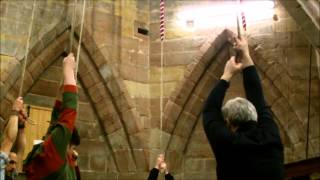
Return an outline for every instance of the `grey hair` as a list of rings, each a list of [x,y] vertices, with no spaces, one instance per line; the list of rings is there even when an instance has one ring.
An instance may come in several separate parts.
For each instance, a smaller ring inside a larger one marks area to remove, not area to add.
[[[222,108],[222,112],[224,119],[228,119],[230,123],[236,126],[239,126],[240,124],[251,120],[252,121],[257,121],[257,113],[256,109],[252,103],[246,99],[245,98],[237,97],[236,98],[228,100]]]

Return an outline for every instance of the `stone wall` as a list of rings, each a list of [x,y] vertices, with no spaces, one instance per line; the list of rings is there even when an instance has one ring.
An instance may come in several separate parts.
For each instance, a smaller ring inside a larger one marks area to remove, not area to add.
[[[190,31],[183,29],[177,22],[179,11],[186,7],[195,8],[216,5],[214,1],[166,1],[166,33],[163,45],[164,77],[162,136],[161,141],[160,102],[161,43],[159,36],[159,1],[141,0],[119,1],[101,0],[99,1],[87,1],[84,28],[79,66],[78,81],[80,89],[79,115],[77,123],[83,143],[79,146],[80,158],[80,168],[84,179],[145,179],[154,164],[156,156],[159,152],[165,152],[170,169],[177,179],[215,179],[215,159],[202,128],[201,109],[208,94],[221,75],[225,63],[229,55],[228,35],[223,29],[228,28],[236,32],[235,24],[229,24]],[[319,101],[320,97],[319,67],[314,51],[297,24],[281,5],[276,2],[275,11],[279,20],[268,19],[248,24],[247,32],[252,56],[260,73],[267,100],[271,107],[280,129],[283,142],[285,146],[285,163],[307,159],[306,150],[308,146],[308,158],[320,156],[320,123]],[[68,51],[70,32],[70,18],[74,8],[73,1],[37,1],[37,7],[23,94],[27,103],[48,107],[52,106],[60,76],[62,55],[64,51]],[[20,80],[21,67],[27,36],[27,28],[22,28],[29,25],[32,8],[32,1],[1,1],[1,92],[0,99],[1,109],[0,114],[3,119],[7,118],[11,102],[17,97]],[[244,95],[240,75],[233,79],[226,99]],[[76,24],[73,51],[77,51],[83,0],[76,5]],[[138,34],[138,27],[148,30],[148,35]]]

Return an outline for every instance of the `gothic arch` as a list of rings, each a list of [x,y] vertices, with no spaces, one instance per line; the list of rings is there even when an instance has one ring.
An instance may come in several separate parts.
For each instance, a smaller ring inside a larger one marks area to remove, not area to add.
[[[229,35],[227,31],[223,31],[216,39],[209,39],[200,49],[200,53],[195,59],[193,63],[188,66],[184,78],[180,83],[176,91],[172,93],[165,107],[165,112],[164,131],[170,134],[167,146],[167,154],[184,154],[189,142],[190,138],[197,123],[198,119],[200,119],[202,107],[214,84],[216,83],[223,71],[224,63],[229,58],[229,46],[228,39]],[[269,92],[266,96],[267,102],[271,102],[271,107],[281,131],[289,138],[289,144],[294,144],[300,142],[304,143],[306,137],[304,126],[299,119],[293,108],[290,104],[288,100],[278,87],[273,84],[269,76],[276,76],[275,72],[268,72],[268,74],[260,70],[264,65],[264,59],[254,52],[255,59],[260,59],[256,62],[256,66],[263,76],[262,77],[264,89],[268,88]],[[291,116],[290,128],[286,125],[287,121],[279,121],[279,118],[283,112],[284,108],[288,108],[290,111],[294,112]],[[179,170],[182,160],[174,161],[175,168]],[[281,66],[279,71],[280,72],[284,70]]]
[[[136,161],[136,156],[141,157],[141,152],[133,150],[140,147],[135,147],[132,141],[138,142],[142,142],[139,137],[133,136],[142,129],[140,119],[120,79],[108,64],[103,54],[96,48],[94,56],[88,52],[93,49],[85,49],[88,47],[95,47],[93,42],[86,30],[84,32],[83,45],[81,51],[78,78],[87,93],[91,103],[99,120],[112,153],[112,155],[118,171],[134,171],[140,168]],[[38,78],[56,59],[62,55],[68,46],[69,35],[68,26],[60,34],[56,33],[53,39],[45,48],[40,38],[34,45],[30,52],[30,58],[28,62],[24,82],[23,96],[29,91]],[[17,97],[19,86],[21,80],[20,73],[16,73],[14,78],[17,80],[11,86],[6,79],[3,83],[9,87],[1,101],[1,117],[8,117],[7,113],[12,101]],[[56,27],[44,36],[52,36],[52,31],[62,27]],[[131,167],[118,167],[125,164],[131,164]],[[76,51],[77,45],[76,42],[73,47]],[[74,37],[77,41],[77,32]]]

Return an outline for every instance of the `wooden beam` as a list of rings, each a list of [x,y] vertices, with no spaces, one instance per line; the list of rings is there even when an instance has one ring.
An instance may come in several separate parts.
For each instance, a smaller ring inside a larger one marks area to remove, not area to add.
[[[288,164],[285,165],[285,179],[287,179],[297,177],[308,176],[313,173],[318,172],[320,172],[320,157],[317,157],[315,158],[304,160],[301,161]]]

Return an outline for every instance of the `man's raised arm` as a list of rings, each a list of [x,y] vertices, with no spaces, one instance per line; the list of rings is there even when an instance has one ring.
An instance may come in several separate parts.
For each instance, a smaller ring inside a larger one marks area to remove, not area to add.
[[[23,101],[22,97],[18,97],[13,104],[12,108],[12,112],[10,116],[9,120],[4,130],[4,138],[2,143],[1,144],[1,148],[0,150],[8,155],[9,154],[14,143],[16,139],[18,131],[18,116],[21,111],[22,113],[23,107]]]
[[[235,48],[241,51],[241,61],[243,65],[243,81],[246,95],[247,99],[253,103],[258,113],[261,112],[262,108],[264,108],[266,105],[263,94],[263,92],[259,76],[258,75],[257,71],[254,65],[254,63],[249,53],[249,51],[248,44],[246,39],[242,37],[243,38],[236,38]]]

